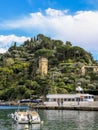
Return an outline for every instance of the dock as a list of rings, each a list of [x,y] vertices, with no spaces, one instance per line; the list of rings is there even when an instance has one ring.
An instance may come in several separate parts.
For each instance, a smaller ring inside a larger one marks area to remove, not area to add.
[[[73,103],[75,104],[71,103],[66,103],[62,105],[64,106],[59,106],[52,104],[47,106],[42,104],[37,105],[33,106],[32,107],[36,109],[40,109],[51,110],[76,110],[89,111],[98,111],[98,101],[93,101],[95,102],[80,102],[79,104]]]
[[[59,106],[51,103],[51,104],[46,106],[46,105],[42,103],[38,104],[33,103],[29,104],[31,108],[37,109],[50,110],[74,110],[89,111],[98,111],[98,101],[93,101],[91,102],[80,102],[79,104],[76,102],[72,103],[74,102],[68,103],[64,103],[63,106]],[[14,102],[0,102],[0,106],[6,106],[4,105],[9,106],[18,106],[19,104],[19,103],[12,101]],[[20,105],[22,106],[27,106],[29,105],[24,103],[22,104]]]

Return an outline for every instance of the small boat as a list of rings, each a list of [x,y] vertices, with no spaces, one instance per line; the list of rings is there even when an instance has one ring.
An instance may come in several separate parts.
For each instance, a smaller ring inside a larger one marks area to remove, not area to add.
[[[39,115],[37,111],[33,110],[34,111],[28,110],[24,111],[16,111],[16,112],[11,114],[11,117],[16,123],[21,124],[34,124],[41,123],[41,120]]]
[[[36,124],[41,123],[41,120],[39,115],[37,111],[33,110],[27,109],[24,111],[20,111],[18,108],[18,110],[11,114],[11,117],[16,123],[21,124]],[[29,100],[24,99],[19,101],[21,102],[19,103],[40,103],[38,101],[27,99]]]

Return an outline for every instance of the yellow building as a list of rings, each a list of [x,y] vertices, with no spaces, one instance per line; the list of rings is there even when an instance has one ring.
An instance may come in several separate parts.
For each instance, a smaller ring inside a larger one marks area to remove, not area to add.
[[[48,59],[46,58],[40,58],[39,61],[39,73],[43,75],[46,75],[48,72]]]

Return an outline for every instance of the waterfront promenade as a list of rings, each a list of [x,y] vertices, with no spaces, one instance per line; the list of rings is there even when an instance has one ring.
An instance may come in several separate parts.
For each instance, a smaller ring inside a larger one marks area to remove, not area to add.
[[[51,103],[51,104],[46,105],[42,103],[37,104],[33,103],[30,103],[29,106],[33,107],[31,108],[39,109],[54,110],[59,110],[57,109],[62,110],[82,110],[86,111],[84,110],[91,111],[98,111],[98,101],[94,101],[88,102],[90,101],[86,102],[88,101],[84,102],[72,102],[68,103],[70,102],[67,103],[67,102],[62,105],[58,106],[58,104]],[[2,105],[13,106],[17,106],[20,104],[17,102],[14,101],[10,102],[0,102],[1,107]],[[24,103],[20,105],[25,106],[23,105],[28,106],[27,102],[25,105]]]
[[[77,102],[65,103],[62,105],[58,106],[58,104],[53,104],[55,103],[51,104],[53,103],[46,105],[41,104],[33,106],[32,107],[39,109],[55,110],[57,109],[58,111],[58,109],[65,110],[82,110],[86,111],[84,110],[91,111],[98,111],[98,101],[93,101],[95,102],[78,102],[80,103]]]

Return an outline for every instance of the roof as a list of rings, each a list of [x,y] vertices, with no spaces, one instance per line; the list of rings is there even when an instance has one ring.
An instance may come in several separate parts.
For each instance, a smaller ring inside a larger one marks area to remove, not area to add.
[[[45,96],[48,98],[72,98],[85,96],[93,96],[89,94],[83,94],[79,93],[77,94],[49,94]]]

